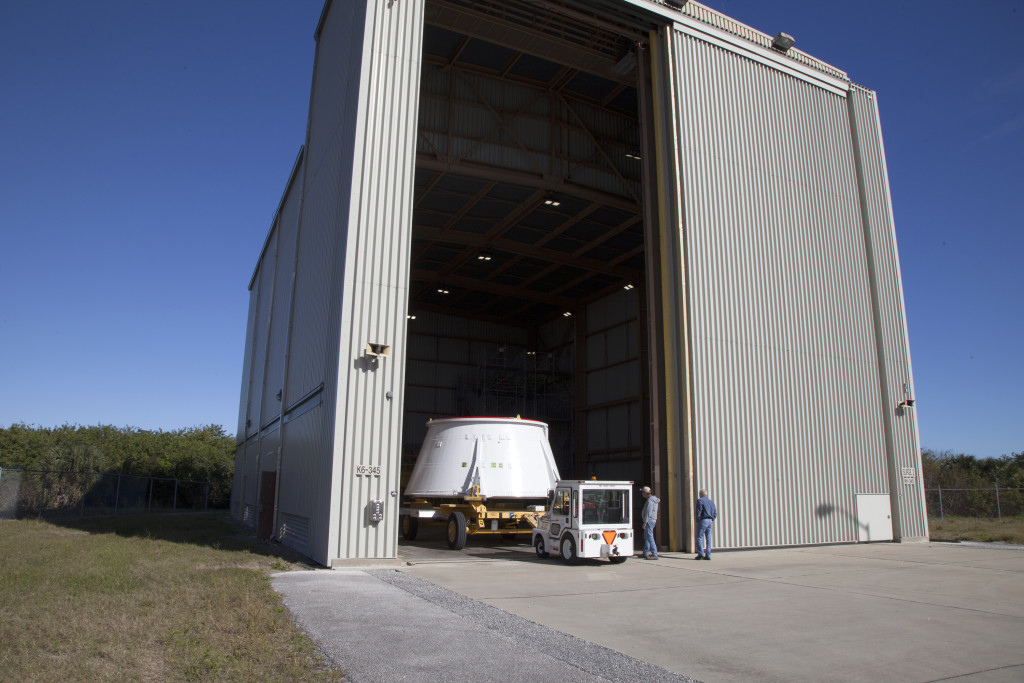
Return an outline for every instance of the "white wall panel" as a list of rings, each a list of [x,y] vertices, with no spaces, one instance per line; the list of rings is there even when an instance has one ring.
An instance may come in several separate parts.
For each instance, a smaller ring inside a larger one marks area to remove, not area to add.
[[[282,458],[278,484],[278,532],[283,518],[309,517],[307,551],[314,560],[327,565],[331,558],[327,543],[332,522],[329,513],[332,463],[330,441],[333,429],[327,405],[333,406],[337,373],[336,363],[340,322],[341,275],[344,270],[345,198],[335,190],[352,176],[342,160],[353,150],[351,137],[345,135],[345,125],[354,126],[355,109],[345,89],[358,84],[360,40],[351,40],[353,27],[362,25],[360,3],[336,3],[332,19],[319,36],[310,102],[309,127],[306,148],[277,218],[278,233],[261,258],[261,271],[268,262],[278,263],[278,282],[265,296],[274,298],[275,315],[270,344],[273,350],[265,385],[266,401],[277,410],[295,408],[295,402],[323,387],[314,400],[325,405],[278,424]],[[282,403],[276,401],[277,391],[282,389]]]
[[[853,136],[861,185],[864,227],[876,302],[876,331],[881,362],[883,418],[886,422],[890,441],[890,476],[895,535],[903,539],[927,538],[928,532],[920,458],[920,449],[915,407],[901,407],[900,402],[914,397],[914,392],[901,277],[886,167],[875,93],[855,86],[851,91],[849,109],[853,125]]]
[[[358,104],[355,126],[347,130],[354,135],[350,189],[339,193],[349,195],[341,320],[337,393],[333,446],[334,462],[331,514],[337,527],[328,542],[333,559],[392,558],[397,555],[397,510],[400,466],[409,269],[416,131],[422,51],[422,0],[391,3],[366,2],[362,27],[359,86],[346,92]],[[389,358],[373,361],[364,352],[367,342],[387,344],[393,349]],[[368,521],[367,509],[373,499],[385,502],[385,521],[375,524]],[[327,23],[345,19],[339,10],[347,4],[334,2],[328,10]],[[379,476],[363,476],[356,472],[359,466],[381,467]]]
[[[238,423],[236,431],[236,443],[241,445],[249,434],[246,423],[248,419],[249,405],[249,396],[253,389],[251,382],[251,373],[254,350],[253,338],[256,322],[258,290],[251,288],[249,292],[249,298],[242,375]]]
[[[268,329],[266,355],[267,361],[263,380],[262,403],[263,409],[262,424],[275,416],[279,417],[290,397],[283,393],[288,324],[292,300],[293,275],[295,268],[295,257],[302,179],[301,170],[297,168],[274,222],[272,245],[261,259],[261,264],[273,259],[275,273],[272,289],[268,294],[272,297],[270,306],[271,316]]]
[[[724,512],[716,531],[718,542],[727,547],[856,541],[854,493],[888,491],[872,314],[872,303],[859,211],[858,189],[845,97],[694,36],[676,32],[673,39],[679,168],[692,350],[695,488],[707,487]]]

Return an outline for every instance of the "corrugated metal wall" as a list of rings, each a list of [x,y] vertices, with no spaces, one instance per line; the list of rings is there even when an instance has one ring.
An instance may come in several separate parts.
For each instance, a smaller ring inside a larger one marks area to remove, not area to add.
[[[676,112],[677,158],[684,237],[685,282],[689,304],[694,432],[694,488],[708,488],[722,510],[715,541],[724,548],[856,541],[855,493],[889,493],[890,483],[869,270],[860,211],[859,187],[845,93],[832,82],[773,66],[771,58],[760,60],[695,32],[673,31],[669,48]]]
[[[770,48],[772,41],[771,37],[736,20],[691,0],[682,5],[681,11],[685,14],[729,33],[734,34],[765,48]],[[794,48],[787,52],[788,56],[793,59],[840,78],[846,79],[846,74],[838,69]]]
[[[523,328],[434,313],[422,313],[408,323],[409,328],[406,378],[405,417],[403,427],[403,452],[416,455],[426,435],[426,422],[431,419],[471,415],[509,417],[525,410],[525,404],[515,408],[516,398],[525,398],[525,393],[512,391],[507,402],[487,385],[488,377],[505,368],[509,373],[526,371],[528,332]],[[523,414],[528,419],[544,419],[534,414]]]
[[[627,179],[634,175],[622,152],[639,147],[638,131],[630,116],[584,102],[569,90],[555,93],[523,83],[447,67],[427,64],[425,68],[420,119],[419,151],[431,155],[448,155],[455,159],[475,162],[543,176],[571,177],[574,183],[624,196],[640,196],[639,184]],[[607,148],[619,146],[619,153],[611,153],[609,157],[599,156],[594,137],[600,138]],[[582,159],[591,160],[587,165],[578,162]]]
[[[242,520],[244,509],[244,486],[246,471],[246,462],[245,453],[246,449],[248,409],[249,396],[251,389],[251,377],[252,355],[254,351],[253,342],[257,305],[257,299],[256,290],[250,291],[242,374],[239,413],[236,437],[237,444],[234,465],[233,481],[231,493],[231,515]]]
[[[641,374],[647,370],[640,365],[638,299],[635,289],[619,292],[589,304],[586,310],[585,376],[579,384],[585,387],[586,455],[589,471],[577,474],[581,476],[596,476],[600,479],[647,481],[647,474],[643,472],[641,453],[644,441],[645,424],[641,393]]]
[[[307,396],[318,406],[287,423],[282,448],[281,514],[309,517],[307,540],[310,557],[326,565],[336,556],[330,539],[337,536],[337,517],[331,513],[335,494],[334,413],[337,402],[339,341],[341,333],[341,303],[344,274],[348,266],[346,257],[350,195],[340,188],[349,188],[353,176],[354,132],[358,124],[358,97],[363,51],[365,5],[357,2],[330,2],[319,30],[311,92],[306,148],[303,162],[297,258],[288,343],[288,363],[283,392],[290,404]]]
[[[914,394],[902,284],[886,166],[875,93],[853,85],[848,102],[854,147],[860,183],[864,231],[874,288],[877,344],[881,360],[883,418],[888,422],[890,445],[890,481],[894,499],[893,512],[895,537],[906,539],[927,538],[928,532],[922,473],[920,469],[920,450],[916,408],[899,406],[902,401],[914,398]]]
[[[397,556],[397,517],[405,373],[406,333],[416,131],[422,51],[422,0],[366,3],[363,29],[359,80],[343,90],[349,102],[356,100],[358,113],[348,133],[354,133],[350,196],[347,214],[343,217],[347,225],[336,407],[334,425],[331,517],[333,526],[328,545],[332,559],[392,558]],[[323,42],[338,40],[338,36],[326,36],[329,29],[352,30],[344,24],[350,3],[331,3],[324,27]],[[390,345],[390,357],[375,360],[364,353],[368,342]],[[385,503],[385,521],[371,524],[367,509],[374,499]],[[322,78],[337,89],[339,80],[324,71]],[[379,468],[379,474],[360,474],[360,468]],[[337,192],[346,195],[345,184],[337,184]]]

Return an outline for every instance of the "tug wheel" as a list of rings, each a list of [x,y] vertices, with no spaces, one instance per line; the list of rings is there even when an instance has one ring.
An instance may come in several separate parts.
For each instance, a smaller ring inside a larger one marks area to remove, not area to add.
[[[454,511],[449,515],[447,525],[447,540],[449,548],[455,550],[460,550],[464,548],[466,544],[467,536],[466,519],[464,514],[459,511]]]
[[[534,544],[536,552],[538,558],[543,559],[547,558],[549,554],[546,549],[544,540],[542,536],[538,535],[535,540]]]
[[[562,537],[560,545],[560,554],[563,560],[568,564],[576,564],[577,560],[577,553],[574,538],[568,534]]]

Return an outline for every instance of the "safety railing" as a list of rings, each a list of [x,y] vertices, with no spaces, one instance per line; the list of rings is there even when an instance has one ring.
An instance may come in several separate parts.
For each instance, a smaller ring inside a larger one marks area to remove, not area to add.
[[[938,487],[925,489],[926,503],[929,515],[944,519],[948,516],[1004,518],[1024,515],[1024,488],[1011,488],[994,486],[986,488],[955,488]]]

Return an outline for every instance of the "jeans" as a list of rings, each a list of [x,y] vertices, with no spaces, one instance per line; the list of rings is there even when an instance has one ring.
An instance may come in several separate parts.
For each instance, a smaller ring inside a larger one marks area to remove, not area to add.
[[[713,520],[707,518],[699,520],[697,532],[698,554],[708,558],[712,545],[712,532]]]
[[[654,538],[653,530],[655,526],[652,524],[646,524],[644,528],[644,555],[649,555],[654,557],[658,557],[657,548]]]

